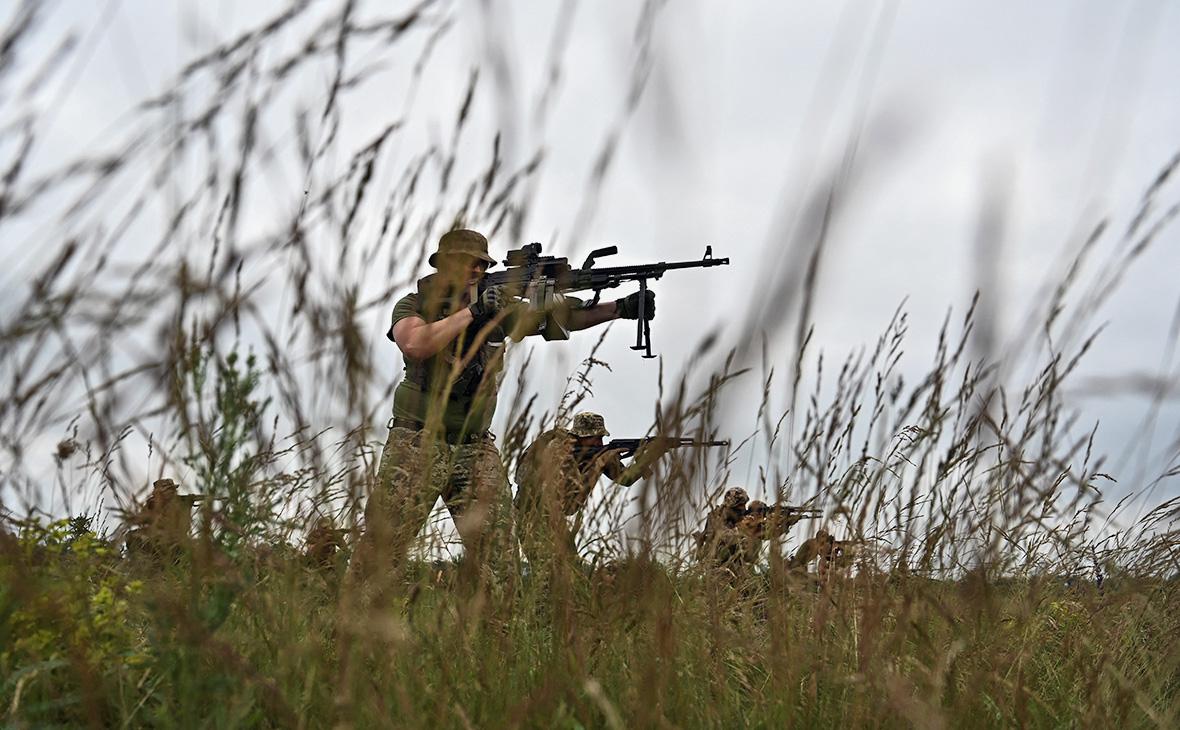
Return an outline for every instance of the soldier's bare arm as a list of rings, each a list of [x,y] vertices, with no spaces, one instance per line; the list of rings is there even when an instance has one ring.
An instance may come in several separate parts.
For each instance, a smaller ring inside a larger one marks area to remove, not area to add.
[[[413,360],[424,360],[438,353],[457,338],[473,321],[474,317],[469,309],[464,308],[444,318],[428,324],[422,317],[412,316],[401,319],[393,327],[394,340],[404,356]]]
[[[601,303],[591,306],[567,306],[554,311],[554,315],[565,328],[571,331],[584,330],[617,319],[638,319],[639,298],[644,298],[644,319],[654,319],[655,307],[655,293],[649,289],[644,294],[638,292],[612,302]]]
[[[493,321],[497,321],[501,311],[510,305],[512,299],[499,287],[486,287],[471,304],[439,320],[429,323],[416,313],[398,318],[397,311],[401,304],[395,306],[395,322],[392,329],[393,339],[405,356],[413,360],[424,360],[437,354],[473,324],[483,327]]]
[[[584,308],[574,309],[569,312],[568,319],[568,329],[572,331],[584,330],[619,318],[619,313],[615,302],[607,302]]]

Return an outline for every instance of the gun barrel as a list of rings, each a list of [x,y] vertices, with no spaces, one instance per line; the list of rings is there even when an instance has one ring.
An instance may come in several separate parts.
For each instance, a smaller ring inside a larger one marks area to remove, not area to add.
[[[680,447],[702,447],[700,448],[730,446],[730,440],[697,440],[689,438],[676,439],[676,445]]]
[[[786,517],[799,518],[819,518],[823,516],[823,511],[819,509],[806,509],[782,505],[766,505],[762,507],[761,512],[768,515],[781,515]]]
[[[728,257],[722,258],[709,258],[691,261],[671,262],[660,262],[657,266],[666,270],[711,267],[725,265],[729,265],[730,261]]]
[[[681,446],[727,446],[731,444],[730,440],[697,440],[690,437],[673,437],[656,436],[652,437],[613,439],[605,444],[606,447],[617,448],[628,446],[638,446],[650,443],[672,442]]]
[[[646,264],[629,266],[609,267],[587,270],[591,273],[607,277],[633,277],[660,278],[664,272],[671,270],[677,270],[693,268],[705,268],[725,265],[729,265],[729,258],[706,258],[688,261],[660,262],[652,264]]]

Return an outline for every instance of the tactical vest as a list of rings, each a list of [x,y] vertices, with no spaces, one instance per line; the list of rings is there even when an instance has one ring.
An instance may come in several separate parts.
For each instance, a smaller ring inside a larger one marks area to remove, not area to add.
[[[472,355],[469,344],[479,335],[480,327],[473,325],[459,338],[463,357],[470,356],[470,360],[459,374],[452,386],[452,396],[473,396],[477,392],[497,343],[502,342],[502,334],[497,330],[492,331],[485,342]],[[425,392],[429,392],[432,378],[437,376],[445,378],[450,372],[456,358],[460,357],[457,347],[449,345],[436,355],[423,361],[405,360],[405,378]],[[454,297],[445,297],[440,302],[433,299],[432,287],[434,275],[421,279],[418,283],[418,313],[425,321],[430,322],[441,320],[458,310]],[[432,312],[431,307],[437,307],[437,311]]]
[[[497,385],[493,375],[488,374],[489,366],[498,354],[497,349],[504,339],[501,329],[494,329],[480,347],[472,351],[470,344],[478,337],[481,327],[472,325],[452,343],[435,355],[422,361],[404,360],[405,382],[413,386],[428,403],[444,390],[456,358],[466,358],[467,362],[451,385],[447,404],[441,404],[449,415],[458,410],[467,411],[473,408],[477,393],[486,399],[481,409],[487,411],[486,417],[475,419],[484,423],[467,423],[464,429],[469,432],[486,430],[495,402]],[[454,296],[441,296],[433,289],[434,275],[418,280],[417,314],[426,322],[438,321],[457,311],[460,305]],[[458,429],[457,418],[444,418],[448,432]],[[480,390],[486,376],[489,380],[481,395]],[[424,421],[426,415],[420,412],[415,417]]]

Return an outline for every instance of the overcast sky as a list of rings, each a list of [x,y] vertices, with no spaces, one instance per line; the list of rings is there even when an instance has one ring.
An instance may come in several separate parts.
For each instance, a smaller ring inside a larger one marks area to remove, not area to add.
[[[1180,148],[1180,96],[1175,90],[1180,51],[1180,8],[1169,2],[751,2],[673,2],[656,12],[651,74],[635,112],[626,110],[642,4],[635,2],[577,2],[566,36],[555,29],[562,2],[458,2],[433,13],[455,21],[436,49],[414,97],[413,116],[399,143],[407,153],[421,141],[447,136],[473,66],[495,81],[477,96],[468,138],[472,149],[487,150],[496,129],[507,129],[505,154],[509,169],[546,150],[523,241],[493,239],[494,254],[534,239],[579,261],[590,247],[618,244],[617,264],[698,257],[707,245],[733,261],[729,268],[686,272],[658,283],[654,346],[674,374],[708,328],[730,326],[744,318],[775,253],[790,244],[793,214],[843,157],[854,132],[866,141],[848,206],[834,222],[814,310],[816,347],[836,359],[875,340],[903,299],[911,320],[903,372],[922,372],[948,308],[963,312],[979,279],[974,243],[987,196],[1000,200],[1003,224],[992,248],[1001,343],[1012,345],[1036,292],[1056,272],[1069,245],[1107,214],[1121,233],[1145,189]],[[272,15],[276,2],[55,2],[26,58],[46,54],[70,28],[80,33],[80,52],[41,106],[51,111],[36,164],[46,167],[80,153],[112,131],[139,100],[163,91],[185,61]],[[1165,360],[1168,327],[1177,312],[1180,234],[1168,228],[1130,273],[1094,323],[1110,322],[1076,379],[1165,373],[1173,386],[1148,456],[1138,452],[1112,470],[1129,490],[1160,472],[1180,425],[1177,364]],[[591,406],[605,415],[614,435],[642,434],[650,426],[658,366],[628,351],[632,330],[619,324],[601,354],[615,369],[598,377]],[[381,84],[343,99],[342,156],[402,114],[407,100],[410,57],[386,59]],[[1099,445],[1114,457],[1145,441],[1137,432],[1149,399],[1105,392],[1075,395],[1087,424],[1100,419]],[[9,293],[50,253],[36,250],[36,227],[0,242],[9,265],[0,277]],[[553,403],[567,374],[588,352],[593,336],[542,345],[553,382],[537,384]],[[267,199],[256,200],[244,226],[261,228],[299,197],[299,169],[278,163],[291,174]],[[622,136],[600,196],[592,206],[585,195],[602,141],[621,123]],[[400,356],[382,336],[387,311],[372,320],[372,349],[393,380],[400,373]],[[751,430],[758,403],[746,389],[727,415],[735,432]],[[298,79],[303,102],[314,105],[330,82],[326,71]],[[556,52],[562,74],[545,117],[535,114]],[[787,335],[773,349],[784,367],[791,354]],[[292,133],[278,125],[265,131],[278,144]],[[1157,488],[1157,498],[1177,492],[1176,479]],[[1165,208],[1178,197],[1174,182],[1163,199]]]

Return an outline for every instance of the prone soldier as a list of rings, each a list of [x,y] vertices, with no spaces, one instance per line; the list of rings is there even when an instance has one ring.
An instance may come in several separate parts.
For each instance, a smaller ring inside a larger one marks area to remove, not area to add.
[[[809,565],[818,558],[822,562],[827,560],[827,556],[830,555],[835,545],[835,538],[825,530],[821,529],[813,536],[802,543],[788,562],[788,566],[791,570],[806,572]]]
[[[842,573],[849,567],[859,551],[860,543],[854,540],[838,540],[826,531],[821,529],[812,537],[803,542],[789,561],[789,568],[797,573],[805,574],[810,564],[818,559],[817,572],[816,576],[820,582],[824,582],[834,573]]]
[[[821,582],[826,581],[834,576],[846,575],[848,570],[860,552],[863,543],[856,540],[833,540],[829,549],[821,558],[818,569],[818,576]]]

